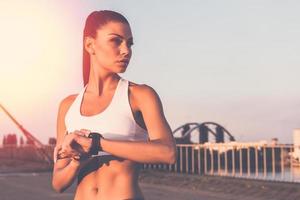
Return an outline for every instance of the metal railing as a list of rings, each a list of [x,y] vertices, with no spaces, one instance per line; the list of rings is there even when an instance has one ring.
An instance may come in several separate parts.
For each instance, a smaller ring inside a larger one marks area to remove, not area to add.
[[[143,164],[143,169],[155,169],[164,170],[181,173],[204,175],[208,175],[227,176],[244,178],[270,180],[274,181],[295,182],[300,182],[300,162],[293,159],[294,145],[278,144],[274,145],[268,144],[227,143],[207,143],[205,144],[177,144],[177,160],[175,164]]]
[[[227,176],[244,178],[270,180],[274,181],[295,182],[300,182],[300,162],[294,159],[296,150],[300,153],[300,146],[297,146],[285,144],[279,144],[273,145],[269,144],[249,143],[208,143],[204,144],[177,144],[177,160],[175,164],[164,164],[160,163],[156,164],[143,164],[143,169],[152,169],[163,170],[172,172],[193,174],[202,175],[208,175]],[[7,145],[0,148],[0,158],[9,158],[29,160],[41,160],[43,159],[31,145],[26,145],[16,148],[18,146],[12,145]],[[45,150],[51,157],[53,153],[53,146],[45,145]],[[298,155],[298,160],[300,156]]]

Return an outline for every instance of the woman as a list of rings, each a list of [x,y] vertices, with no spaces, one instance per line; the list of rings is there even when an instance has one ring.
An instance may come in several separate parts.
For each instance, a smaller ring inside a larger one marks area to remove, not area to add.
[[[144,199],[143,195],[138,184],[139,169],[141,168],[141,163],[165,163],[172,164],[176,162],[176,145],[169,125],[164,115],[160,98],[153,88],[144,84],[136,84],[121,77],[117,74],[125,72],[131,57],[133,41],[130,25],[124,16],[114,11],[93,11],[88,17],[85,24],[83,42],[83,71],[84,87],[78,95],[71,95],[62,100],[59,107],[57,122],[57,143],[54,154],[55,163],[53,171],[52,186],[58,192],[62,192],[70,186],[76,178],[78,178],[75,199],[79,200],[114,199],[118,200],[125,199]],[[91,132],[97,133],[91,136]]]

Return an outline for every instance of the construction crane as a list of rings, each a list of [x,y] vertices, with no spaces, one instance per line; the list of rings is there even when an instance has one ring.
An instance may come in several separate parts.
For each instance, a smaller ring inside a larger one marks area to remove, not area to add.
[[[45,147],[37,138],[23,127],[8,111],[0,104],[0,108],[2,108],[2,109],[7,115],[17,126],[21,131],[26,138],[28,142],[32,143],[35,148],[37,151],[42,157],[46,162],[51,163],[53,162],[51,156],[46,152]]]

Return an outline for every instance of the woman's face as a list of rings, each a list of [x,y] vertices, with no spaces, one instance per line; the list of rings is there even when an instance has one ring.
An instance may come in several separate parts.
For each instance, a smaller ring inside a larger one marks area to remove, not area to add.
[[[124,72],[128,66],[132,53],[131,47],[133,44],[133,40],[131,30],[129,25],[125,23],[117,22],[109,22],[97,30],[97,34],[96,38],[92,42],[92,51],[95,53],[92,56],[92,62],[95,62],[95,67],[99,66],[104,68],[109,71],[117,73]]]

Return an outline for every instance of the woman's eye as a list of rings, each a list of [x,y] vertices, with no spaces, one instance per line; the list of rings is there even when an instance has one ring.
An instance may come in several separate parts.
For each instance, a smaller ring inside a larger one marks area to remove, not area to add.
[[[111,39],[112,42],[116,44],[121,44],[122,40],[121,40],[117,38],[115,38]]]
[[[133,42],[129,42],[128,45],[129,46],[131,46],[135,44]]]

